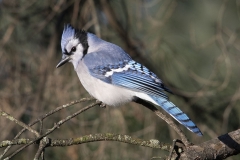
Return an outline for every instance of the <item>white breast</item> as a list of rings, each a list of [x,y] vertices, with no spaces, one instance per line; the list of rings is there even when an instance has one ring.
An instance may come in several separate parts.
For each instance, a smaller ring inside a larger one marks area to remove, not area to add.
[[[133,91],[106,83],[90,75],[86,67],[82,61],[77,65],[77,66],[75,69],[81,82],[84,87],[89,93],[91,95],[97,99],[108,105],[113,106],[117,106],[131,101],[133,97],[136,93]]]

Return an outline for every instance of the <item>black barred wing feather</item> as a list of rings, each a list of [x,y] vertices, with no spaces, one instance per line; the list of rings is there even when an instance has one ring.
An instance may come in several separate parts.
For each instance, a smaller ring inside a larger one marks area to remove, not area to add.
[[[130,70],[122,72],[117,72],[112,75],[112,84],[123,87],[139,92],[141,92],[152,95],[157,96],[164,97],[162,98],[168,99],[168,97],[163,91],[165,90],[161,87],[161,83],[156,83],[155,80],[148,76],[136,71],[130,69]]]
[[[166,91],[171,92],[170,90],[165,87],[160,79],[152,72],[142,65],[132,60],[125,60],[127,61],[122,61],[116,64],[109,64],[102,66],[97,66],[90,70],[91,75],[105,82],[110,83],[114,85],[119,86],[130,89],[131,90],[139,92],[144,92],[144,93],[162,97],[168,99],[168,96],[162,91]]]

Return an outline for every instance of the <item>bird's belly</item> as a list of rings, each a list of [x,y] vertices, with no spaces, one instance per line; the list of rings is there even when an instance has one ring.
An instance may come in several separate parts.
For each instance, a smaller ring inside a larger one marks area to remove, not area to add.
[[[98,79],[90,75],[90,74],[86,72],[85,73],[83,68],[80,69],[82,70],[81,72],[77,72],[80,80],[85,89],[89,92],[88,93],[100,101],[101,101],[106,104],[112,106],[118,106],[120,105],[131,101],[134,95],[134,92],[130,90],[120,87],[109,84]]]
[[[91,83],[82,81],[82,83],[84,87],[92,96],[106,104],[112,106],[118,106],[120,105],[131,101],[133,96],[132,95],[131,91],[129,91],[125,89],[119,87],[113,86],[102,81],[97,79],[95,82],[96,83]]]

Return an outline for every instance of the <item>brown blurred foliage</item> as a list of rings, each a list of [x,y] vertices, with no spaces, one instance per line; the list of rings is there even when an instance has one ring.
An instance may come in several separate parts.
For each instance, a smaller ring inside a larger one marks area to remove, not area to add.
[[[23,122],[28,123],[56,107],[76,99],[89,96],[81,85],[73,68],[70,64],[58,69],[54,68],[61,57],[60,43],[62,30],[65,23],[70,23],[77,28],[81,28],[94,33],[104,39],[122,47],[136,60],[144,64],[158,75],[176,95],[169,95],[171,100],[190,116],[203,132],[204,137],[199,137],[182,128],[193,143],[200,143],[216,136],[239,128],[240,102],[240,37],[239,33],[240,19],[240,1],[223,0],[219,1],[212,1],[162,0],[158,1],[148,0],[123,1],[117,0],[102,0],[98,1],[90,0],[46,0],[42,1],[34,0],[0,0],[0,108]],[[93,133],[103,133],[108,132],[126,134],[145,139],[153,138],[169,143],[178,136],[166,123],[157,117],[150,110],[133,103],[120,107],[103,109],[96,107],[75,118],[49,136],[57,138],[68,138]],[[46,152],[46,159],[149,159],[152,157],[163,156],[167,153],[152,149],[115,142],[95,142],[81,145],[59,148],[48,148]],[[0,124],[1,140],[12,139],[19,131],[20,127],[6,119],[1,117]],[[56,122],[78,109],[82,105],[77,105],[52,116],[43,123],[45,131]],[[27,147],[28,152],[23,152],[13,159],[29,159],[33,157],[37,148]],[[32,137],[31,133],[26,132],[22,137]],[[238,155],[231,159],[239,159]]]

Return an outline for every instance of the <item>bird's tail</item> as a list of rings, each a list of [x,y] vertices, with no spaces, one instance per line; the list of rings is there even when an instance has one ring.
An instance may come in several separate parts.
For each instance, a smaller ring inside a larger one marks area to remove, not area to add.
[[[171,102],[166,99],[159,97],[153,96],[149,96],[152,98],[156,105],[160,106],[161,107],[175,119],[181,124],[185,126],[186,128],[192,132],[196,133],[197,135],[201,136],[203,135],[199,128],[195,125],[193,121],[183,112],[175,105]]]

